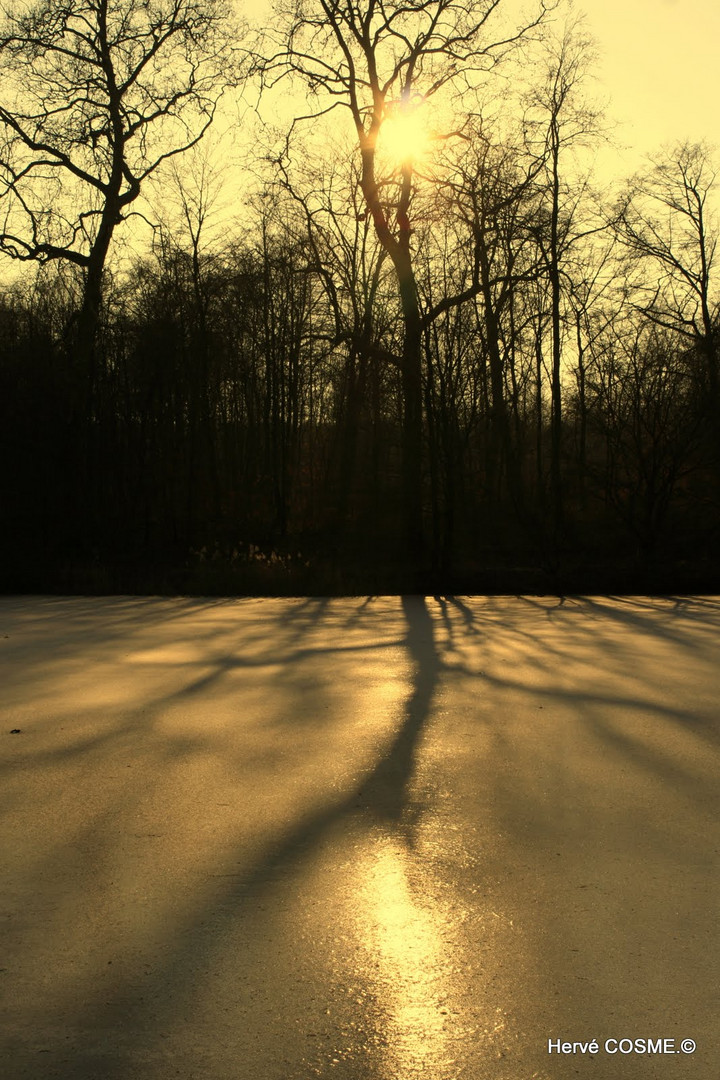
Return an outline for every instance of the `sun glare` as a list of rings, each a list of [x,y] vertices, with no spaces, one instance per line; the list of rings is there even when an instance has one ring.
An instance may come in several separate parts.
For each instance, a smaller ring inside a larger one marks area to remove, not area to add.
[[[398,106],[387,112],[381,128],[381,143],[384,155],[399,164],[409,161],[418,162],[426,158],[430,150],[432,138],[428,123],[427,108],[422,104],[412,104],[408,106]]]

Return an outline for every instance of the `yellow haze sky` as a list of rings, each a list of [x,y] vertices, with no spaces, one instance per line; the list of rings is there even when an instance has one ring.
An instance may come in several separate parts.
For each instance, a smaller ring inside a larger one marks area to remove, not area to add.
[[[595,80],[587,89],[607,104],[607,120],[614,126],[610,133],[613,145],[600,149],[593,164],[594,178],[601,188],[627,177],[645,164],[646,155],[657,153],[663,145],[685,140],[705,141],[716,148],[715,160],[720,167],[720,0],[577,0],[572,10],[586,15],[586,29],[596,42],[598,58],[594,68]],[[237,114],[231,109],[225,123],[218,123],[218,132],[207,139],[215,147],[214,154],[221,153],[235,181],[227,177],[226,196],[220,199],[214,233],[221,230],[229,217],[236,218],[244,192],[251,190],[255,181],[247,169],[247,139],[238,138]],[[151,235],[139,218],[118,233],[118,258],[132,258],[146,251]],[[241,13],[253,24],[267,25],[272,16],[271,0],[236,0]],[[150,183],[143,194],[156,209],[167,202],[167,191],[159,173],[156,191]],[[535,0],[502,0],[501,9],[514,18],[521,9],[532,10]],[[0,277],[12,281],[24,265],[4,258],[0,264]],[[717,188],[711,204],[720,206],[720,192]]]
[[[685,140],[706,141],[720,150],[720,0],[585,0],[575,3],[572,11],[586,15],[586,28],[597,44],[598,60],[594,68],[598,98],[608,102],[607,119],[615,124],[612,136],[619,150],[604,152],[598,165],[609,172],[608,179],[622,177],[642,166],[645,155],[656,153],[664,144]],[[246,0],[243,11],[251,20],[263,22],[272,17],[269,0]],[[532,8],[531,0],[507,0],[506,9]]]
[[[599,53],[597,72],[602,92],[611,98],[608,115],[619,122],[615,139],[629,147],[629,157],[655,152],[662,144],[679,140],[706,141],[720,148],[720,3],[716,0],[586,0],[577,7],[587,13],[587,26],[597,41]]]

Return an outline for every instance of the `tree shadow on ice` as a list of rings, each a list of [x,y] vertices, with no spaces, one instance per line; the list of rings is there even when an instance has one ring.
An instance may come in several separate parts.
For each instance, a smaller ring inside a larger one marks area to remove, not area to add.
[[[409,788],[414,775],[418,747],[429,716],[442,665],[434,642],[432,621],[424,597],[403,597],[402,604],[407,623],[406,647],[412,667],[412,688],[405,705],[403,719],[389,747],[366,778],[352,802],[348,801],[348,809],[359,806],[366,807],[376,815],[399,824],[409,809]]]
[[[190,1015],[206,987],[201,974],[216,964],[221,968],[229,963],[222,943],[249,919],[262,925],[267,904],[272,912],[278,896],[314,858],[337,828],[356,835],[370,835],[376,828],[396,837],[400,845],[410,845],[419,813],[411,794],[417,756],[443,665],[435,644],[431,616],[423,597],[410,596],[401,599],[405,628],[403,641],[409,686],[395,732],[368,771],[335,799],[325,793],[325,802],[304,815],[250,866],[235,873],[218,874],[214,888],[190,917],[167,926],[152,948],[153,962],[139,980],[120,963],[107,968],[101,992],[88,993],[82,1008],[74,997],[72,1017],[63,1033],[42,1032],[42,1018],[38,1018],[37,1040],[30,1050],[17,1040],[13,1065],[19,1078],[67,1080],[127,1080],[148,1068],[147,1076],[167,1076],[167,1034]],[[281,1049],[255,1041],[253,1070],[262,1072],[266,1080],[306,1080],[308,1061],[283,1059]],[[288,979],[292,972],[292,961],[275,976],[264,970],[261,949],[250,976],[254,989],[247,1000],[252,1024],[260,1021],[256,990]],[[290,639],[296,641],[328,613],[325,603],[303,605],[297,626],[290,630]],[[371,1080],[378,1072],[371,1053],[353,1064],[353,1080]],[[220,1076],[210,1061],[205,1076]],[[333,649],[327,649],[330,664]],[[243,965],[238,957],[231,963]]]
[[[632,785],[665,783],[667,791],[681,792],[689,807],[705,788],[691,758],[675,757],[623,719],[628,710],[644,710],[684,739],[683,750],[695,749],[701,735],[711,738],[716,730],[702,710],[663,700],[654,690],[656,642],[679,646],[679,663],[717,648],[717,613],[685,619],[660,602],[643,609],[609,601],[570,600],[560,609],[556,601],[437,599],[437,614],[419,596],[402,598],[402,627],[395,634],[396,607],[386,638],[372,640],[377,657],[407,669],[407,684],[386,745],[362,776],[340,788],[325,784],[319,801],[302,805],[291,824],[251,863],[239,866],[241,851],[219,852],[213,889],[202,892],[188,914],[160,923],[151,942],[152,969],[145,973],[135,964],[109,966],[101,989],[88,983],[84,1000],[67,1000],[67,1032],[46,1032],[8,1074],[23,1080],[126,1080],[139,1075],[154,1080],[175,1076],[228,1080],[208,1049],[216,1028],[198,1026],[197,1042],[209,1056],[206,1064],[168,1058],[174,1045],[187,1046],[178,1033],[212,997],[216,971],[223,972],[234,996],[227,1001],[230,1014],[242,1017],[248,1032],[227,1030],[222,1037],[245,1054],[239,1075],[260,1075],[265,1080],[308,1080],[317,1075],[372,1080],[384,1075],[370,1049],[347,1070],[316,1057],[325,1071],[311,1071],[291,1029],[286,1047],[264,1041],[264,1032],[304,1022],[304,992],[297,966],[304,945],[291,939],[278,949],[276,939],[304,926],[285,918],[286,905],[307,902],[307,881],[321,864],[328,893],[312,927],[336,933],[329,892],[334,884],[321,857],[330,847],[352,865],[355,843],[379,836],[401,851],[412,845],[417,815],[417,758],[442,678],[455,677],[466,691],[468,737],[483,737],[471,761],[482,761],[484,781],[492,796],[493,827],[505,835],[496,878],[505,876],[508,852],[533,869],[538,888],[556,881],[566,915],[544,919],[542,908],[533,909],[535,922],[553,944],[575,945],[570,917],[580,908],[567,892],[572,885],[583,903],[603,883],[585,875],[572,881],[555,871],[572,848],[576,865],[588,874],[584,852],[616,848],[628,863],[640,808]],[[193,679],[176,695],[183,703],[239,668],[262,668],[271,660],[268,678],[285,678],[295,701],[304,692],[303,663],[314,654],[331,668],[334,655],[363,656],[377,624],[363,621],[367,602],[346,618],[343,606],[308,600],[296,608],[282,608],[282,623],[270,622],[270,645],[253,660],[234,636],[213,656],[211,676]],[[648,804],[640,853],[647,865],[677,864],[685,851],[689,868],[701,855],[671,821],[660,824],[653,804]],[[583,735],[596,758],[630,770],[617,805],[592,793],[604,783],[595,773],[574,770],[565,760],[564,730]],[[207,745],[160,733],[152,747],[160,772],[172,752],[203,761]],[[331,948],[310,943],[309,954],[317,966],[316,981],[355,977],[349,965],[336,974]],[[536,948],[559,987],[568,985],[540,931]],[[615,900],[605,923],[609,940],[616,940],[620,902]],[[503,721],[508,694],[526,718],[522,723]],[[641,654],[628,650],[623,625],[640,634]],[[266,1019],[276,1008],[283,1022],[274,1026]],[[621,689],[609,678],[612,673],[630,681]],[[483,644],[479,655],[466,648],[472,639]],[[675,884],[678,905],[691,899]],[[351,623],[363,633],[356,641],[348,636]],[[299,726],[289,710],[284,724]],[[346,885],[353,875],[337,867]],[[590,988],[587,997],[594,1002],[600,992]],[[266,644],[266,629],[256,631]],[[338,1026],[332,1038],[345,1037]]]

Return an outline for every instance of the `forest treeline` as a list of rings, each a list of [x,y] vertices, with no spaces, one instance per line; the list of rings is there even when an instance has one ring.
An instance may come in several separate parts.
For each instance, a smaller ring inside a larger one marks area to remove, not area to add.
[[[104,188],[109,236],[101,260],[91,262],[103,216],[75,259],[43,251],[37,215],[33,243],[3,234],[5,253],[33,264],[0,295],[0,562],[3,588],[103,592],[287,593],[423,590],[466,591],[718,588],[720,511],[719,307],[713,264],[717,234],[710,205],[715,177],[711,149],[690,143],[667,148],[645,170],[612,192],[599,190],[568,150],[595,136],[596,115],[575,95],[582,52],[567,35],[546,58],[545,79],[533,87],[515,124],[469,115],[458,135],[426,162],[368,163],[338,138],[330,152],[312,143],[265,157],[263,185],[249,208],[213,233],[213,209],[223,172],[196,153],[164,179],[167,213],[157,215],[151,252],[119,267],[105,260],[114,223],[135,189],[119,167],[117,192]]]
[[[666,275],[657,258],[596,233],[563,276],[561,331],[566,350],[559,401],[553,398],[551,289],[541,222],[542,192],[498,171],[473,193],[490,205],[473,207],[482,223],[470,244],[442,206],[419,240],[422,306],[433,314],[422,327],[424,553],[416,567],[409,566],[402,533],[402,378],[398,360],[399,316],[382,255],[360,213],[302,219],[280,192],[268,197],[254,224],[209,255],[169,241],[105,288],[101,334],[89,401],[84,373],[74,365],[73,337],[80,292],[78,274],[51,270],[5,291],[0,305],[3,549],[6,583],[45,588],[364,589],[408,585],[415,570],[437,585],[497,588],[563,581],[632,584],[642,566],[692,579],[692,566],[708,574],[714,566],[720,513],[716,321],[707,330],[691,319],[692,289],[679,293],[700,255],[685,251],[687,266]],[[484,291],[445,312],[442,299],[470,282],[475,258],[483,264]]]

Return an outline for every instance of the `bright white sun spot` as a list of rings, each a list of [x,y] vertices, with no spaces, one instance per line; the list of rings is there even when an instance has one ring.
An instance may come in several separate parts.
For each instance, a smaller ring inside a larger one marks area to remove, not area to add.
[[[428,155],[432,139],[429,127],[427,109],[423,104],[412,104],[408,106],[397,106],[387,111],[381,130],[381,141],[384,154],[397,163],[420,161]]]

